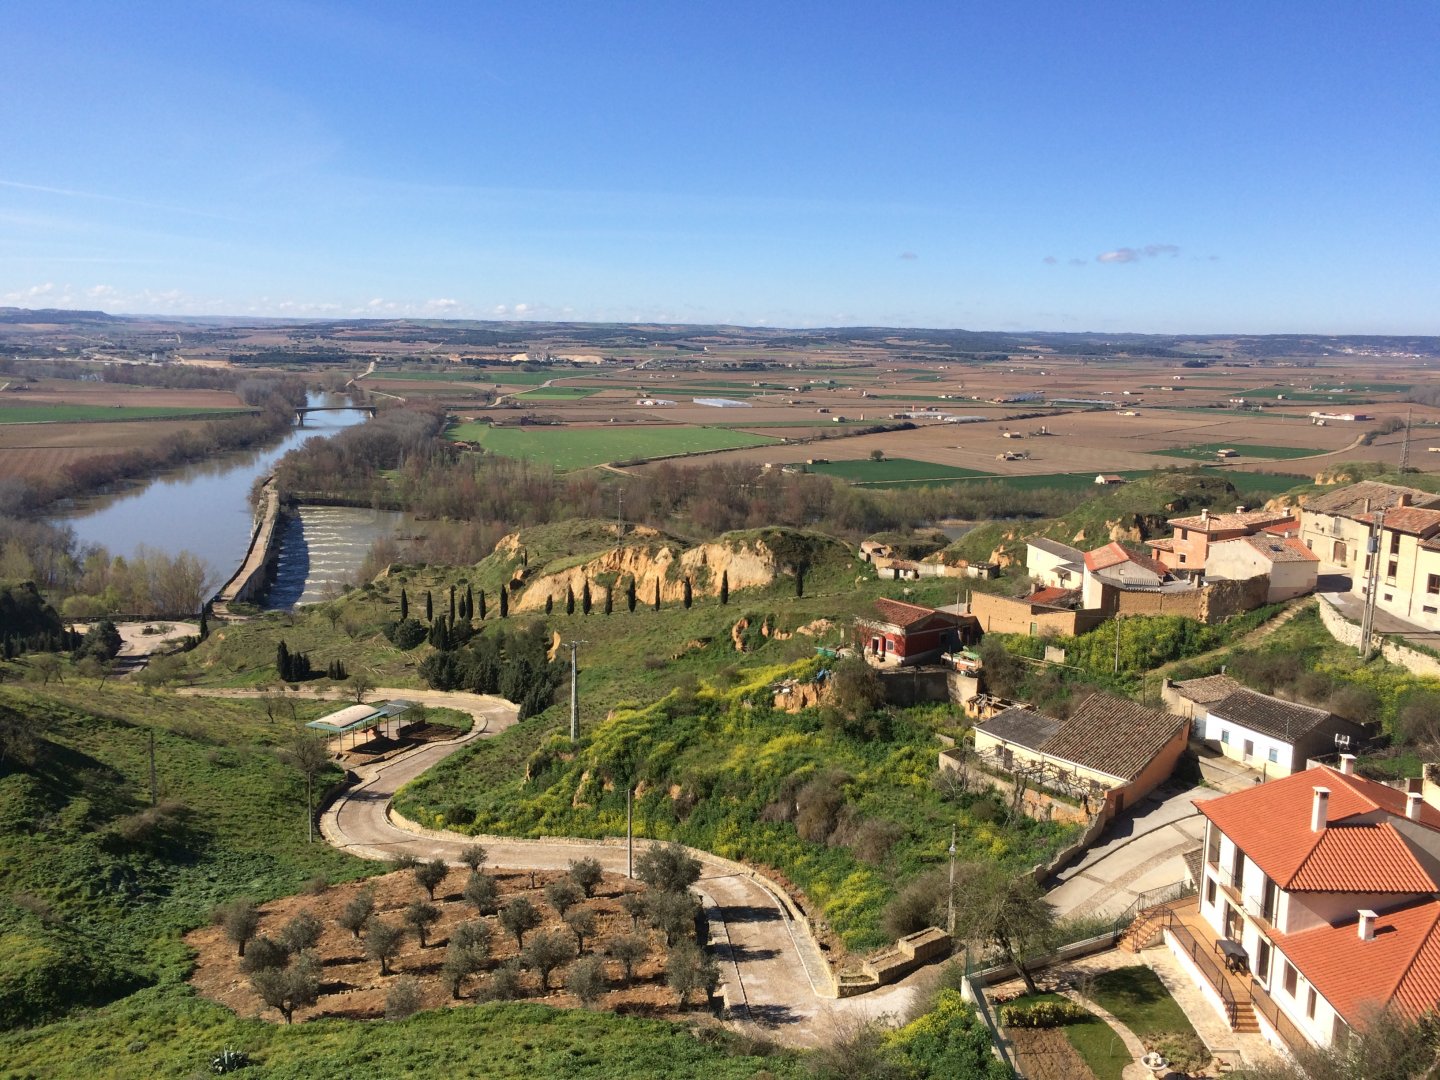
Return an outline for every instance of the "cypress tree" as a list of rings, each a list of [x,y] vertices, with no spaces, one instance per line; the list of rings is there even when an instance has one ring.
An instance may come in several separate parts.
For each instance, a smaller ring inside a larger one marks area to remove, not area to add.
[[[690,609],[693,601],[692,587],[691,578],[685,577],[683,584],[683,605],[686,610]]]
[[[431,591],[427,589],[425,595],[425,618],[427,622],[433,623],[434,619],[433,608],[433,601]]]
[[[606,588],[604,602],[604,614],[608,615],[612,613],[613,608],[612,599],[613,587],[607,586]]]
[[[474,596],[471,585],[467,582],[465,595],[466,615],[466,619],[473,619],[475,615],[475,605]],[[480,617],[483,619],[483,609]]]
[[[478,614],[481,621],[485,620],[487,612],[485,591],[481,589],[478,595]],[[502,587],[501,593],[505,592]]]
[[[206,640],[209,632],[207,615],[208,609],[208,605],[202,607],[199,618],[198,635],[200,642]]]
[[[654,611],[659,611],[661,604],[661,591],[659,578],[657,578],[655,585],[655,589],[653,607]]]
[[[456,617],[456,589],[453,583],[449,588],[449,618],[452,624]]]
[[[728,571],[722,570],[722,578],[720,588],[719,598],[722,605],[727,605],[729,597]]]
[[[797,598],[803,598],[804,594],[804,570],[797,568],[795,578],[795,593]]]
[[[588,579],[583,583],[582,590],[582,612],[586,615],[590,615],[592,608],[592,597]]]
[[[408,618],[408,597],[405,589],[402,586],[400,597],[400,622]]]
[[[290,654],[286,644],[282,639],[277,646],[276,665],[278,678],[283,682],[292,682],[292,664]]]
[[[545,603],[545,611],[548,616],[553,613],[553,596],[547,596]]]
[[[499,602],[500,616],[502,619],[508,617],[508,592],[506,588],[502,587],[499,592]],[[547,614],[549,610],[549,605],[547,599]]]
[[[627,603],[628,609],[632,614],[635,610],[637,605],[636,582],[632,576],[627,585]]]
[[[573,615],[575,611],[575,597],[573,587],[567,585],[566,612],[567,615]]]

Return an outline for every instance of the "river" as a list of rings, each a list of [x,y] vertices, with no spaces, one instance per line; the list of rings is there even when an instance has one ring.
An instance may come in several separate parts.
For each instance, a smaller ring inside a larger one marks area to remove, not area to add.
[[[255,478],[268,474],[283,455],[312,437],[326,437],[368,419],[361,409],[307,414],[304,424],[267,448],[227,453],[212,460],[170,470],[137,487],[122,492],[83,499],[53,520],[73,528],[81,544],[99,544],[114,554],[129,555],[142,545],[171,555],[187,549],[209,566],[216,587],[233,573],[245,556],[254,520],[248,497]],[[374,540],[403,528],[408,516],[359,508],[302,507],[297,519],[289,520],[282,535],[276,578],[266,604],[281,609],[325,599],[354,574]],[[309,405],[333,407],[347,405],[350,399],[334,395],[311,394]]]

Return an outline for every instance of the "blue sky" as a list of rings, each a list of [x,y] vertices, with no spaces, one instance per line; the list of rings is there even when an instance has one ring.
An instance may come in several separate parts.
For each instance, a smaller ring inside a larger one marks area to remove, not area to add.
[[[1440,333],[1440,12],[1434,2],[985,3],[430,3],[209,2],[108,4],[23,0],[7,6],[5,90],[0,95],[0,303],[154,313],[651,320],[797,326],[864,324],[1013,329],[1191,332]]]

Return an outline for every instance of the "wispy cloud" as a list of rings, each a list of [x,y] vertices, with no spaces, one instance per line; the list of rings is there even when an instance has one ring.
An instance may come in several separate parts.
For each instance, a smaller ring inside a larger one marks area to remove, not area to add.
[[[902,253],[898,257],[899,259],[905,261],[915,261],[919,259],[919,257],[917,253],[907,251]]]
[[[1054,266],[1052,265],[1057,265],[1059,260],[1054,255],[1048,255],[1042,260],[1044,264]]]
[[[1103,264],[1117,264],[1137,262],[1143,259],[1157,257],[1161,255],[1178,256],[1181,248],[1172,244],[1149,244],[1138,248],[1123,247],[1101,253],[1096,257],[1096,261]]]
[[[99,192],[92,192],[0,179],[0,187],[29,192],[59,196],[72,199],[95,201],[161,211],[165,213],[200,217],[219,220],[237,221],[241,219],[208,211],[138,200]]]

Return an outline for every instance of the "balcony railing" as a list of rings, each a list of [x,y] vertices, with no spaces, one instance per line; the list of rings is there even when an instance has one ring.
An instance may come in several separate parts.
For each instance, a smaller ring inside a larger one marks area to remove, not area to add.
[[[1230,1026],[1233,1030],[1237,1024],[1238,1008],[1236,1000],[1223,973],[1210,954],[1202,948],[1194,936],[1173,911],[1166,911],[1165,928],[1188,954],[1221,999]]]
[[[1292,1051],[1309,1047],[1311,1042],[1303,1033],[1285,1014],[1271,996],[1252,983],[1249,989],[1250,1001],[1257,1014],[1263,1016],[1270,1025]]]

